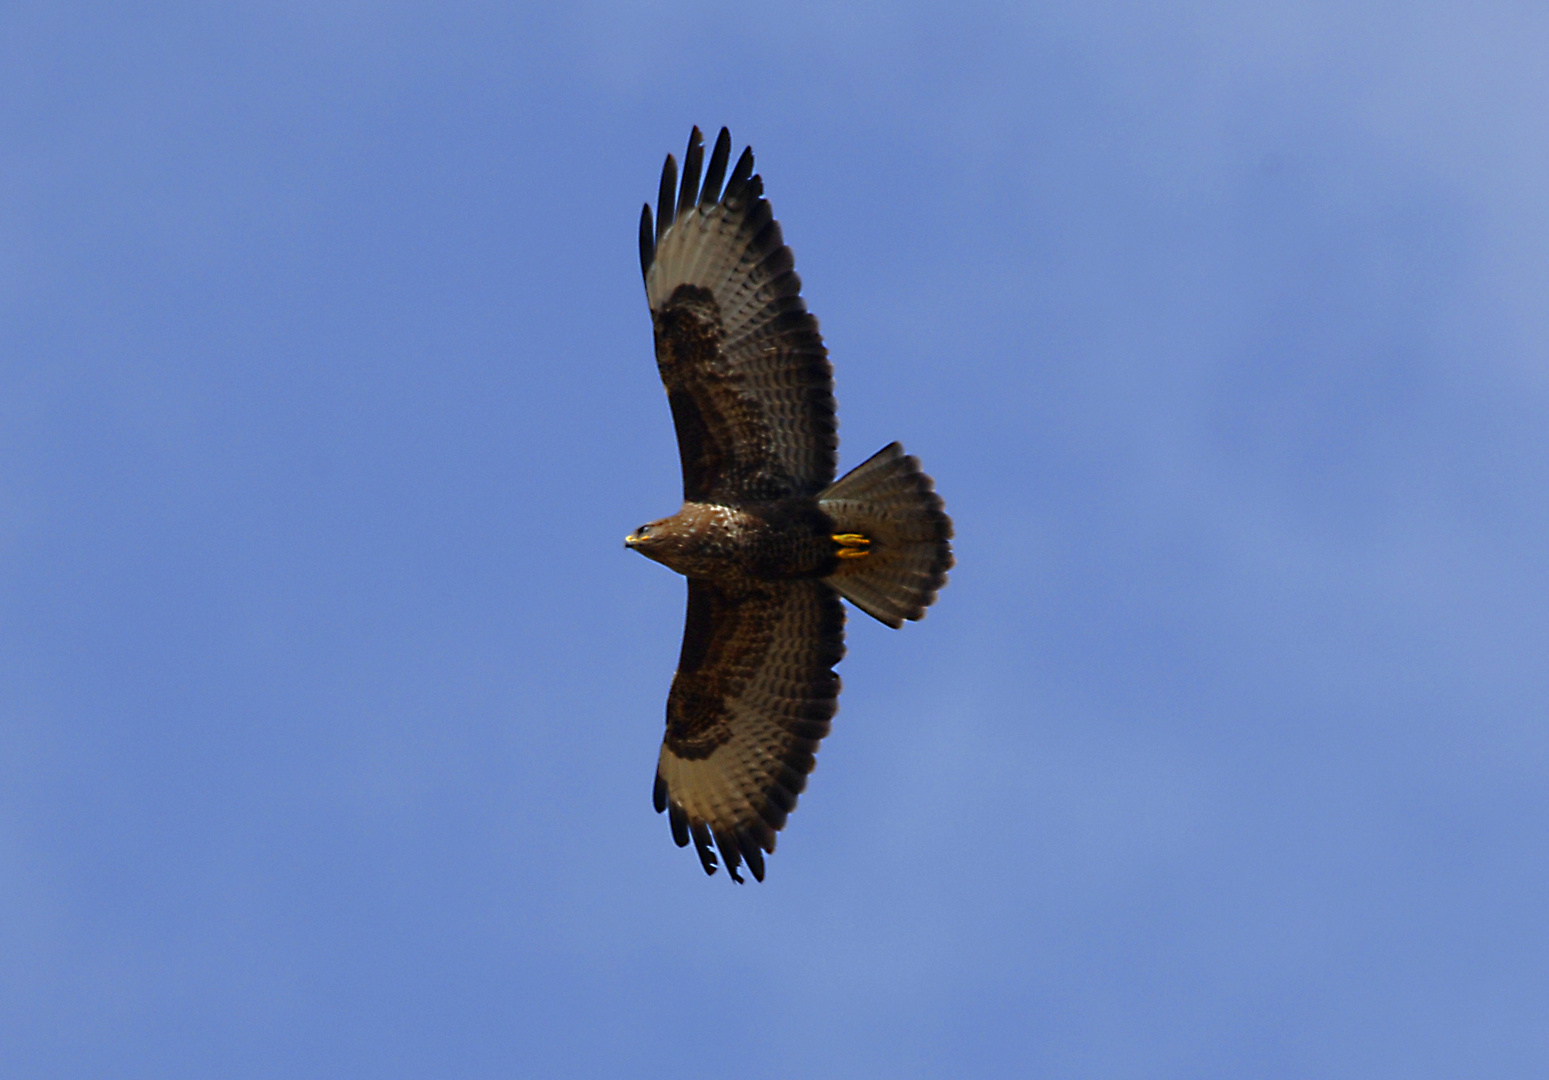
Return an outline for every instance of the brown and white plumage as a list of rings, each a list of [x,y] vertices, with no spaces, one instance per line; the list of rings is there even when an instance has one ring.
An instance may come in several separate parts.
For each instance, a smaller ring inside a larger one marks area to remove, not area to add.
[[[761,850],[770,852],[815,763],[815,754],[836,710],[840,679],[831,669],[843,656],[844,611],[837,595],[817,580],[780,582],[735,589],[710,581],[691,579],[683,645],[667,708],[667,728],[659,758],[654,794],[655,809],[668,811],[674,837],[681,847],[691,834],[708,873],[715,868],[708,841],[713,838],[735,878],[740,853],[758,880],[764,876]]]
[[[641,265],[652,315],[657,358],[679,441],[685,506],[672,517],[641,527],[626,544],[690,578],[682,652],[667,705],[667,725],[654,788],[655,808],[668,813],[674,840],[682,847],[693,841],[707,874],[717,869],[716,848],[735,881],[742,861],[762,881],[764,859],[801,792],[836,708],[840,682],[832,667],[844,656],[842,595],[891,627],[922,616],[951,567],[951,524],[918,462],[893,443],[836,483],[837,439],[831,368],[817,326],[800,296],[800,281],[746,149],[723,184],[732,142],[723,128],[701,179],[702,139],[693,129],[680,182],[670,154],[663,170],[656,214],[646,205],[640,227]]]
[[[744,150],[722,192],[719,187],[731,146],[729,133],[722,129],[701,185],[699,171],[702,147],[696,128],[687,150],[681,183],[674,196],[675,164],[669,155],[664,170],[653,239],[650,206],[643,208],[641,223],[642,268],[654,323],[659,370],[667,388],[680,443],[686,500],[711,496],[757,498],[816,493],[834,479],[838,445],[831,368],[816,323],[800,296],[801,282],[753,167],[752,149]]]

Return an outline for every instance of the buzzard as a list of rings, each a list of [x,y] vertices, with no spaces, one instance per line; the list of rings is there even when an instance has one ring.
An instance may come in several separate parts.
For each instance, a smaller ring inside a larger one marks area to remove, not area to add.
[[[692,840],[706,874],[716,872],[716,848],[735,882],[742,862],[762,882],[765,858],[801,793],[837,707],[840,680],[832,669],[844,654],[842,596],[891,628],[922,617],[952,567],[950,519],[918,461],[894,442],[835,482],[838,443],[831,367],[815,320],[800,297],[800,282],[747,147],[726,177],[732,138],[723,127],[702,174],[703,140],[696,126],[685,153],[681,183],[671,154],[664,163],[656,212],[647,203],[640,222],[640,254],[660,372],[680,445],[684,503],[675,515],[642,526],[626,538],[626,546],[688,577],[687,615],[679,661],[669,696],[652,800],[681,848]]]

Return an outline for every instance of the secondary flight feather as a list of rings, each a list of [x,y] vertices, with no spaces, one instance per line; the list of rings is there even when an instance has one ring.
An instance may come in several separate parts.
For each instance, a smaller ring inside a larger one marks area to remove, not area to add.
[[[673,516],[649,523],[626,538],[626,546],[688,577],[687,615],[678,667],[670,692],[653,796],[679,847],[692,842],[707,875],[722,861],[736,882],[743,862],[760,882],[780,831],[803,790],[837,707],[840,680],[832,669],[844,655],[844,598],[892,628],[924,616],[952,565],[950,520],[917,460],[893,442],[835,483],[838,443],[831,366],[816,323],[800,295],[801,284],[747,147],[727,174],[732,138],[723,127],[706,163],[698,127],[691,132],[680,179],[675,158],[665,158],[655,214],[647,203],[640,222],[640,259],[654,331],[656,357],[678,438],[684,503]]]

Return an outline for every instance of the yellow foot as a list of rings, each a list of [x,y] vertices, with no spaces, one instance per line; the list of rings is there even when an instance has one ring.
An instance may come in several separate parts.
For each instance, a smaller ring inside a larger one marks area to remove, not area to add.
[[[833,534],[830,538],[840,546],[840,550],[835,554],[842,559],[852,559],[865,557],[868,553],[867,549],[870,543],[870,539],[862,534],[853,533]]]

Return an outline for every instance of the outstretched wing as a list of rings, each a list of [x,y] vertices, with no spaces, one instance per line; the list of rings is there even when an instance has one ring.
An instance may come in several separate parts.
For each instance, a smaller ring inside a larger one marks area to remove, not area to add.
[[[712,841],[735,881],[743,881],[737,869],[744,859],[757,880],[764,879],[763,853],[775,851],[775,833],[782,828],[815,763],[814,756],[836,710],[840,681],[831,668],[843,657],[844,612],[836,592],[813,580],[769,583],[739,594],[700,579],[690,579],[686,623],[680,660],[667,705],[667,726],[653,791],[656,811],[667,811],[675,843],[685,847],[692,837],[706,874],[714,874],[717,863]]]
[[[665,159],[655,220],[647,203],[640,226],[641,264],[652,314],[659,371],[667,390],[679,443],[686,501],[736,501],[816,493],[833,480],[837,461],[837,440],[831,369],[815,318],[805,308],[791,253],[754,174],[751,148],[745,149],[721,190],[732,139],[723,127],[701,184],[702,138],[696,126],[691,134],[680,185],[673,157]]]

